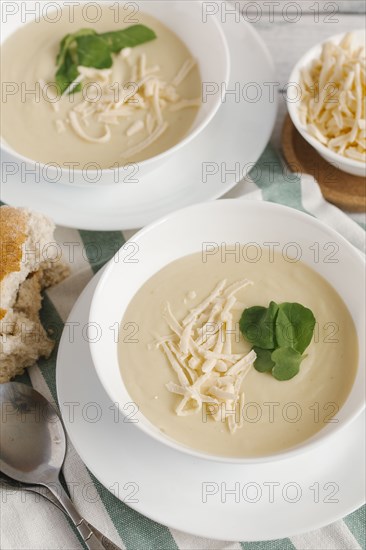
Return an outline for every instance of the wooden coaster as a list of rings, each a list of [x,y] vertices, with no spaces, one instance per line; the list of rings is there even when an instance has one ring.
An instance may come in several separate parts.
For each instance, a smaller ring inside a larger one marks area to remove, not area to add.
[[[288,114],[284,123],[282,134],[282,148],[284,156],[292,171],[306,174],[310,174],[316,179],[319,184],[325,199],[342,209],[353,212],[366,212],[366,178],[355,176],[339,170],[322,158],[312,146],[298,133]]]

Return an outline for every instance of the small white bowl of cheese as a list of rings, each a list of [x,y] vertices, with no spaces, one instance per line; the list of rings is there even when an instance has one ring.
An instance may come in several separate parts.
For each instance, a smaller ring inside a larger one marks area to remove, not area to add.
[[[288,110],[293,123],[304,139],[327,161],[342,171],[358,176],[366,176],[366,135],[365,102],[366,85],[365,78],[365,47],[366,31],[362,30],[336,35],[316,45],[305,54],[294,67],[289,78],[287,102]]]

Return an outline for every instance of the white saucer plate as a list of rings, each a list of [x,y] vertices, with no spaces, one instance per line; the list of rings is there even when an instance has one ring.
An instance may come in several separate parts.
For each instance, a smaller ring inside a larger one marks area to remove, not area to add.
[[[146,435],[131,422],[126,422],[109,399],[98,379],[91,358],[84,331],[89,319],[90,302],[100,275],[96,275],[86,288],[72,310],[68,321],[75,329],[73,341],[69,340],[69,330],[64,331],[59,347],[56,376],[58,400],[66,429],[76,450],[89,469],[106,488],[124,487],[128,482],[139,488],[132,500],[121,493],[120,498],[140,513],[164,525],[199,536],[229,541],[246,541],[280,539],[319,528],[345,516],[361,506],[365,500],[365,451],[364,447],[365,415],[361,415],[351,424],[305,454],[286,460],[255,465],[223,464],[191,457],[159,443]],[[91,421],[85,413],[90,405],[100,418],[97,422]],[[73,419],[69,417],[70,403],[75,403]]]
[[[2,151],[3,175],[1,199],[12,206],[23,206],[40,211],[50,217],[59,225],[91,230],[121,230],[141,227],[176,209],[195,203],[217,198],[229,190],[250,171],[266,146],[273,128],[277,110],[277,93],[274,64],[262,40],[250,24],[242,20],[237,23],[233,17],[228,17],[223,26],[230,52],[231,64],[230,80],[225,100],[214,118],[203,132],[163,164],[142,178],[128,170],[117,186],[78,187],[44,180],[41,169],[34,174],[27,173],[14,157]]]

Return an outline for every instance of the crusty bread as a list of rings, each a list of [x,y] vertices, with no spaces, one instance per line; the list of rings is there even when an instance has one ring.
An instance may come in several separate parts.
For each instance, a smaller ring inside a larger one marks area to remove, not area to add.
[[[48,286],[58,283],[68,275],[68,268],[59,262],[51,262],[44,254],[48,243],[53,242],[54,223],[39,213],[31,212],[25,209],[2,206],[0,210],[0,245],[1,249],[0,286],[0,383],[6,382],[15,376],[22,373],[26,367],[33,365],[41,357],[48,357],[53,349],[54,343],[48,336],[39,319],[39,313],[41,306],[41,291]]]

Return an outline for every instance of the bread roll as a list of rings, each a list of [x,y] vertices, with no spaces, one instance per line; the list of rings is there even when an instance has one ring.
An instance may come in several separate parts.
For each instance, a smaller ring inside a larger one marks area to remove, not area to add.
[[[56,284],[65,278],[68,273],[68,268],[58,261],[55,262],[46,257],[47,244],[54,241],[53,234],[55,227],[52,221],[40,214],[21,208],[2,206],[0,210],[0,252],[1,256],[0,269],[0,383],[7,382],[15,376],[22,373],[26,367],[33,365],[41,357],[47,357],[51,354],[54,344],[47,334],[40,321],[39,314],[42,300],[41,291],[48,286]]]

